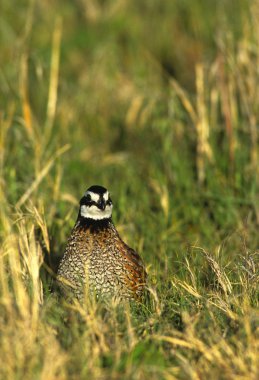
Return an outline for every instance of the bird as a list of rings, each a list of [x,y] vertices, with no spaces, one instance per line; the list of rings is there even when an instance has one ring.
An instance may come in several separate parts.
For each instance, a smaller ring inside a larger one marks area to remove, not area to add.
[[[112,214],[113,204],[109,192],[105,187],[98,185],[93,185],[87,189],[80,201],[78,216],[76,222],[69,238],[62,258],[59,265],[57,275],[57,280],[62,294],[67,296],[69,295],[79,300],[83,300],[86,295],[90,297],[94,296],[98,299],[102,298],[109,299],[125,300],[141,302],[143,299],[147,282],[147,274],[143,261],[137,252],[126,244],[120,236],[112,220]]]

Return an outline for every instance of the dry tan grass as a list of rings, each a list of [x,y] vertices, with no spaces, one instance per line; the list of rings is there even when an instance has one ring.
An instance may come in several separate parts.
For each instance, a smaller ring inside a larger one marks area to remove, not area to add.
[[[138,83],[130,72],[109,72],[117,61],[109,46],[100,45],[97,56],[87,68],[79,69],[84,59],[75,52],[69,65],[78,69],[78,86],[84,97],[72,101],[70,92],[74,84],[59,97],[60,58],[63,35],[68,27],[57,15],[53,27],[46,99],[43,120],[36,114],[30,82],[29,49],[25,48],[20,55],[17,101],[9,99],[5,110],[0,115],[0,282],[0,379],[29,379],[106,379],[190,379],[257,380],[259,371],[258,290],[258,247],[254,249],[259,221],[259,207],[257,190],[258,170],[258,84],[259,80],[258,1],[252,1],[251,23],[245,23],[242,37],[238,42],[224,36],[218,39],[218,55],[212,63],[195,62],[195,96],[191,95],[161,67],[160,62],[144,46],[136,59],[141,60],[141,70],[147,67],[150,73],[146,78],[151,90],[143,89],[142,76]],[[83,305],[77,302],[69,303],[59,298],[55,290],[50,290],[55,279],[54,263],[66,240],[73,222],[80,186],[97,177],[113,185],[117,192],[117,218],[119,232],[133,240],[146,261],[150,280],[147,299],[144,305],[102,304],[86,298]],[[100,21],[107,22],[118,12],[127,12],[129,2],[119,0],[114,3],[79,1],[85,19],[93,29]],[[32,32],[34,1],[27,9],[27,20],[22,40],[25,44]],[[231,235],[234,228],[237,235],[226,248],[218,237]],[[188,164],[192,169],[184,187],[180,177]],[[223,136],[227,157],[222,168],[222,148],[218,134]],[[120,109],[119,131],[113,132],[116,109]],[[204,248],[202,242],[209,234],[211,249]],[[235,220],[230,229],[225,220],[233,214]],[[130,149],[123,135],[119,146],[119,133],[123,132],[130,141]],[[210,211],[203,222],[202,213],[207,207]],[[249,195],[246,187],[250,180],[253,185]],[[200,206],[199,201],[204,200],[213,204]],[[9,157],[17,154],[17,160],[10,161]],[[199,246],[189,247],[196,239]],[[74,165],[76,155],[80,170]],[[181,147],[195,150],[186,153]],[[20,139],[15,151],[15,138]],[[145,152],[153,144],[151,154]],[[64,172],[66,164],[72,172]],[[174,203],[174,196],[183,203]],[[213,193],[215,183],[219,192]],[[18,173],[22,166],[25,174]],[[86,142],[82,148],[82,135]],[[190,145],[180,145],[191,140]],[[185,162],[193,157],[195,162]],[[127,198],[129,189],[131,205]],[[179,157],[180,165],[173,157]],[[202,224],[208,223],[208,231]],[[166,76],[168,87],[163,83]]]

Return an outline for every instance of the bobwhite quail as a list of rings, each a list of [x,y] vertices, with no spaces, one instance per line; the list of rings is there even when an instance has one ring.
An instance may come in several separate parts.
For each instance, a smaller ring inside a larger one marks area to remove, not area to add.
[[[69,293],[73,296],[79,299],[83,299],[86,289],[88,294],[93,294],[99,297],[107,296],[119,299],[141,300],[142,299],[146,281],[146,272],[140,256],[121,239],[111,219],[113,206],[112,201],[106,188],[97,185],[89,187],[80,201],[80,207],[77,220],[67,244],[64,255],[60,263],[58,270],[57,279],[62,292]]]

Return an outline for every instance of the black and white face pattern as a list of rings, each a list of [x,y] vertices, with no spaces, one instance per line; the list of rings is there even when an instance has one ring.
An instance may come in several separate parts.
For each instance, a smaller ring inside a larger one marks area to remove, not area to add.
[[[80,213],[81,217],[90,219],[94,220],[98,220],[107,219],[111,217],[112,213],[112,209],[113,205],[107,189],[101,186],[94,185],[87,189],[85,193],[80,202]]]

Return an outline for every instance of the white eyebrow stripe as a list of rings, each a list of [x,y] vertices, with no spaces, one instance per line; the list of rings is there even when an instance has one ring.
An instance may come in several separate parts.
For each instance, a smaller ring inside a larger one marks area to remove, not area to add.
[[[91,200],[96,201],[94,202],[98,202],[100,197],[99,196],[99,195],[91,191],[86,191],[84,195],[85,196],[89,195],[91,196]]]
[[[109,197],[109,193],[107,190],[103,195],[104,200],[107,201]]]
[[[85,196],[89,195],[91,196],[91,200],[96,201],[94,202],[98,202],[100,198],[100,195],[95,193],[91,191],[86,191],[84,195]],[[104,200],[107,201],[109,197],[109,193],[107,190],[103,195]]]

